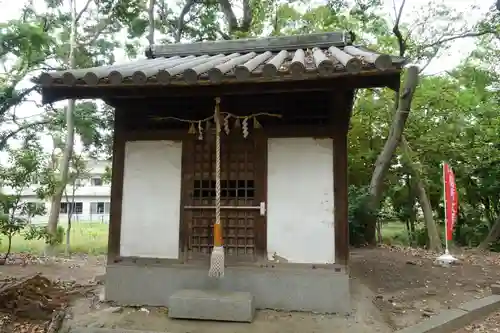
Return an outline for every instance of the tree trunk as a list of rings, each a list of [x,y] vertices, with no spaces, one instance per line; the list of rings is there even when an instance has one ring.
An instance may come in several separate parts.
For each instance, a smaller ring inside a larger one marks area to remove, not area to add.
[[[67,223],[65,249],[65,256],[69,258],[71,254],[70,233],[71,235],[72,218],[74,206],[75,198],[74,181],[73,183],[73,190],[71,204],[71,210],[68,211],[67,218]],[[66,190],[65,189],[65,194],[66,202],[69,202],[69,198]]]
[[[66,233],[66,241],[65,254],[68,259],[71,255],[71,246],[70,239],[72,223],[72,219],[71,216],[68,216],[68,223]]]
[[[413,247],[412,235],[410,225],[410,221],[408,218],[405,222],[406,231],[407,231],[408,242],[411,248],[412,245]]]
[[[409,222],[409,241],[411,247],[415,246],[415,228],[416,218],[416,214],[415,210],[412,210],[409,221],[408,224]]]
[[[425,224],[427,229],[429,245],[428,247],[430,251],[441,252],[442,250],[442,246],[440,237],[439,232],[433,217],[432,209],[429,198],[428,198],[424,184],[422,180],[418,178],[417,183],[417,192],[419,197],[419,201],[421,208],[423,212]]]
[[[411,182],[411,178],[410,174],[406,174],[405,177],[406,184],[408,191],[408,196],[410,203],[411,201],[412,208],[410,211],[408,219],[406,221],[407,226],[408,234],[409,245],[412,247],[415,245],[414,238],[415,222],[417,218],[416,215],[416,211],[414,208],[414,194],[413,187]]]
[[[433,214],[431,204],[426,192],[425,185],[423,181],[420,176],[419,171],[416,167],[412,160],[412,153],[407,140],[403,134],[401,137],[401,147],[406,160],[406,164],[410,167],[412,174],[416,181],[418,198],[419,198],[419,203],[424,215],[424,219],[428,234],[429,248],[431,251],[440,252],[442,251],[442,246],[440,238],[438,229],[435,222],[433,218]]]
[[[478,247],[479,249],[484,250],[488,250],[489,247],[491,243],[497,241],[500,237],[500,216],[498,216],[495,222],[491,228],[487,237],[482,241]]]
[[[6,264],[9,256],[11,252],[12,240],[13,235],[7,235],[8,245],[7,250],[4,256],[0,261],[0,265],[2,265]]]
[[[68,181],[68,176],[70,160],[72,156],[74,143],[74,119],[73,119],[75,104],[75,100],[69,100],[66,110],[66,119],[67,135],[64,152],[60,169],[60,181],[53,196],[47,229],[52,239],[55,239],[57,232],[57,228],[59,217],[61,200],[63,195],[64,190]],[[75,55],[76,39],[76,19],[77,15],[76,10],[76,0],[70,0],[71,16],[72,20],[71,27],[69,61],[69,68],[71,69],[75,67],[76,61]],[[49,255],[54,255],[54,245],[51,241],[46,248]]]
[[[48,231],[52,239],[55,239],[57,233],[57,229],[59,217],[61,200],[68,180],[69,166],[73,150],[74,138],[74,126],[73,117],[75,101],[74,100],[70,100],[66,109],[67,137],[64,152],[60,169],[61,176],[60,177],[59,183],[53,196],[51,202],[51,207],[48,224]],[[54,245],[55,244],[48,243],[47,255],[53,255]]]
[[[149,26],[148,29],[148,42],[151,48],[154,44],[154,35],[155,29],[154,16],[154,12],[155,0],[149,0],[148,13]]]
[[[393,120],[388,137],[381,152],[376,159],[375,165],[370,184],[370,201],[371,209],[376,211],[379,209],[383,191],[383,186],[386,175],[391,163],[392,158],[400,142],[406,122],[408,118],[412,100],[415,91],[418,84],[418,67],[414,66],[410,66],[407,70],[407,76],[402,91],[396,99],[395,104],[396,111]],[[368,222],[365,232],[365,239],[370,244],[375,244],[376,224],[376,218]]]
[[[382,232],[381,229],[381,225],[380,221],[378,222],[377,223],[377,231],[376,229],[377,237],[377,242],[380,244],[384,243],[383,242]]]

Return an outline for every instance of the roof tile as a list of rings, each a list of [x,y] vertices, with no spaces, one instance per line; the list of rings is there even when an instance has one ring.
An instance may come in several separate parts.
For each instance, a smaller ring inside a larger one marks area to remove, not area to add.
[[[141,85],[149,83],[180,85],[207,84],[216,84],[233,81],[240,82],[255,79],[262,81],[281,79],[299,80],[320,77],[358,74],[365,71],[384,71],[401,68],[403,60],[399,58],[377,53],[364,48],[350,45],[342,47],[333,45],[327,48],[315,48],[259,52],[238,52],[225,54],[176,56],[137,60],[129,63],[98,67],[43,73],[38,80],[43,86],[58,85],[117,85],[128,84]]]

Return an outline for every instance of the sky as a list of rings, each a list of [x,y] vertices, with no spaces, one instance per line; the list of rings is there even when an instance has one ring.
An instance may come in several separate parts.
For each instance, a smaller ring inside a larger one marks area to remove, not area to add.
[[[452,69],[457,66],[474,47],[474,43],[472,39],[461,39],[452,43],[448,53],[433,61],[426,69],[425,74],[431,74],[438,73]],[[459,11],[468,13],[467,19],[472,23],[478,20],[482,13],[488,10],[493,0],[441,0],[442,3]],[[5,22],[18,16],[25,1],[21,0],[16,1],[10,0],[0,0],[0,5],[3,5],[0,14],[0,22]],[[417,13],[418,7],[426,4],[429,0],[407,0],[404,13],[402,17],[402,22],[409,22]],[[17,108],[16,112],[19,117],[30,117],[43,112],[43,109],[37,108],[34,103],[25,103]],[[390,14],[392,19],[394,19],[394,5],[393,0],[384,0],[385,11]],[[116,56],[117,62],[125,62],[128,60],[123,52],[117,51]],[[44,146],[48,152],[51,148],[51,139],[47,137],[42,140]],[[43,6],[44,0],[32,0],[36,7]],[[85,4],[86,0],[77,0],[77,10]],[[5,153],[0,153],[0,163],[5,161],[6,157]],[[479,9],[474,12],[470,10],[471,5],[476,5]],[[64,106],[66,102],[60,102],[53,106],[58,107]],[[40,101],[38,94],[31,97],[32,100]],[[77,142],[74,150],[81,150],[81,145]],[[402,0],[394,0],[398,9]],[[313,2],[320,4],[322,0],[317,0]]]

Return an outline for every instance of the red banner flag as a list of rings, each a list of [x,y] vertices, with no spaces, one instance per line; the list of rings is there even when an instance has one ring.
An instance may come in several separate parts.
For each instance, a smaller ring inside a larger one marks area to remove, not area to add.
[[[445,202],[445,208],[446,230],[446,237],[448,241],[451,241],[453,237],[453,230],[457,220],[458,216],[458,194],[456,188],[455,179],[454,174],[451,168],[448,164],[444,163],[443,166],[443,172],[444,186],[445,196],[444,194]]]

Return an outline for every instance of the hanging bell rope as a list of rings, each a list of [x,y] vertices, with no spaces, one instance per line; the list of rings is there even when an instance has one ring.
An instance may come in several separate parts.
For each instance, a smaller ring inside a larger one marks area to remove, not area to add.
[[[215,156],[216,162],[215,170],[216,186],[215,220],[213,233],[214,237],[214,244],[210,260],[209,276],[219,278],[224,276],[224,261],[225,263],[222,230],[220,214],[221,204],[221,145],[220,138],[221,134],[220,103],[220,97],[215,97],[215,104],[214,119],[216,127],[215,133],[216,139],[216,152]]]

